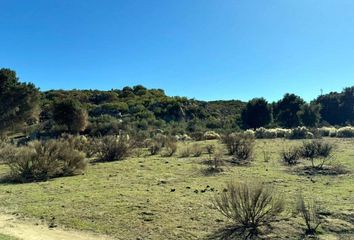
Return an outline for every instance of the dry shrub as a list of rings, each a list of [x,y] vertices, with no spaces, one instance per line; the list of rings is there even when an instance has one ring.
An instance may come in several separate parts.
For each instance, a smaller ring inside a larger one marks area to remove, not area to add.
[[[284,210],[284,204],[281,198],[277,197],[272,188],[262,183],[241,183],[229,182],[225,191],[216,196],[214,200],[214,205],[220,213],[227,217],[234,223],[235,227],[238,227],[249,230],[251,233],[256,234],[260,226],[267,224],[275,220],[278,215]]]
[[[193,157],[199,157],[201,156],[203,152],[203,148],[199,145],[197,144],[193,144],[191,148],[191,153]]]
[[[218,149],[212,152],[209,156],[210,159],[207,162],[208,165],[207,172],[208,173],[222,172],[223,171],[222,167],[224,164],[223,157],[223,153],[221,149]]]
[[[301,216],[304,221],[306,226],[306,230],[305,233],[309,235],[315,235],[317,232],[318,227],[319,227],[322,222],[319,213],[321,210],[320,206],[318,202],[312,202],[310,203],[305,201],[302,195],[299,195],[296,208],[297,211]]]
[[[12,152],[8,154],[6,162],[10,168],[11,173],[10,173],[12,180],[23,182],[41,180],[46,180],[50,178],[80,174],[85,170],[87,164],[85,160],[85,154],[73,148],[68,142],[52,140],[44,142],[35,141],[26,146],[17,148],[13,148]]]
[[[191,150],[189,146],[185,146],[185,148],[184,146],[180,152],[180,157],[182,158],[186,158],[190,156],[191,154]]]
[[[169,157],[173,156],[176,152],[178,147],[177,143],[178,142],[174,139],[171,138],[167,140],[165,144],[165,151],[164,155],[165,157]]]
[[[254,147],[255,139],[249,135],[241,134],[231,134],[224,137],[223,142],[226,146],[229,152],[229,154],[233,156],[233,160],[237,163],[247,163],[252,159]]]
[[[149,142],[148,151],[149,151],[151,155],[155,155],[159,153],[163,147],[163,144],[160,142],[156,140],[152,140]]]
[[[299,148],[293,147],[291,147],[287,149],[283,149],[280,153],[280,154],[282,161],[288,165],[296,165],[298,162],[301,156],[301,153]]]
[[[126,158],[131,154],[133,149],[135,145],[133,141],[128,138],[130,137],[122,135],[121,135],[119,136],[106,136],[101,139],[97,142],[98,160],[100,161],[107,162],[119,160],[122,160]]]
[[[211,144],[207,144],[209,145],[205,145],[207,146],[205,148],[207,153],[210,157],[215,151],[215,145]]]

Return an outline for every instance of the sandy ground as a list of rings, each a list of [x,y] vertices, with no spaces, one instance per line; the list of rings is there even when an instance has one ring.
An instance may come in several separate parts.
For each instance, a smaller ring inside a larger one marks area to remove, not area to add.
[[[0,214],[0,233],[11,236],[16,237],[20,239],[27,240],[112,240],[112,238],[97,235],[90,233],[68,230],[57,228],[50,228],[46,225],[36,223],[29,221],[25,221],[17,218],[13,215]]]

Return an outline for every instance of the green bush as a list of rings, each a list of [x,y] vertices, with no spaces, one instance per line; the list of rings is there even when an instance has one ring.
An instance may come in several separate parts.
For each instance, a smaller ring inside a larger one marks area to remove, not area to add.
[[[220,139],[220,135],[217,133],[213,131],[208,131],[204,133],[203,138],[205,140],[213,140]]]
[[[227,184],[226,190],[215,197],[214,201],[214,205],[219,212],[234,222],[235,227],[241,227],[250,231],[251,233],[256,234],[260,226],[267,224],[275,220],[278,215],[284,210],[284,204],[280,197],[277,197],[272,188],[262,183],[237,183],[231,182]]]
[[[347,127],[339,128],[337,131],[337,137],[342,138],[353,138],[354,136],[354,127],[349,127],[349,126]]]
[[[49,140],[50,141],[42,142],[36,141],[32,142],[27,146],[16,148],[12,148],[13,152],[8,152],[7,160],[6,162],[10,168],[10,175],[13,180],[23,182],[41,180],[45,180],[56,177],[65,176],[69,176],[82,173],[85,169],[87,164],[85,160],[85,154],[75,149],[67,142],[63,141]]]
[[[301,157],[302,157],[311,161],[312,168],[322,168],[326,161],[330,160],[332,156],[332,154],[334,147],[332,144],[319,140],[313,140],[311,141],[303,142],[301,149],[300,147],[300,151]],[[315,163],[315,160],[319,160],[320,162],[316,167]]]
[[[283,162],[289,165],[293,165],[297,164],[301,156],[301,153],[299,148],[291,147],[293,148],[283,149],[280,154],[280,155]]]
[[[288,137],[290,139],[311,139],[315,136],[305,127],[298,127],[293,129],[292,129]]]
[[[97,141],[97,146],[96,146],[98,158],[99,161],[107,162],[119,160],[122,160],[126,158],[131,154],[133,149],[134,149],[134,142],[130,140],[128,136],[120,135],[118,136],[106,136]]]

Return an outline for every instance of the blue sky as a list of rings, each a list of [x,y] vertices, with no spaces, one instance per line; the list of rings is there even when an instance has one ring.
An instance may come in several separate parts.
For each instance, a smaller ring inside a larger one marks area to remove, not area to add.
[[[16,70],[22,81],[33,82],[42,90],[55,89],[108,89],[140,84],[153,88],[163,88],[168,95],[177,95],[204,100],[227,99],[237,99],[246,100],[262,96],[271,101],[280,99],[286,91],[295,93],[310,101],[319,94],[322,88],[324,92],[339,91],[344,87],[354,85],[354,1],[348,0],[135,0],[0,0],[1,13],[0,24],[2,32],[0,40],[0,67],[7,67]]]

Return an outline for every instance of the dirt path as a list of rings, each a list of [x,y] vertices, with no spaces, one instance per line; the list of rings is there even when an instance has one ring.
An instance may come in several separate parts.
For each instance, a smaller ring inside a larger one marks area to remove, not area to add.
[[[12,215],[0,214],[0,233],[15,237],[24,240],[112,240],[112,238],[97,235],[89,233],[69,230],[65,230],[58,228],[49,229],[48,226],[41,224],[37,224],[30,221],[26,221],[18,219]]]

